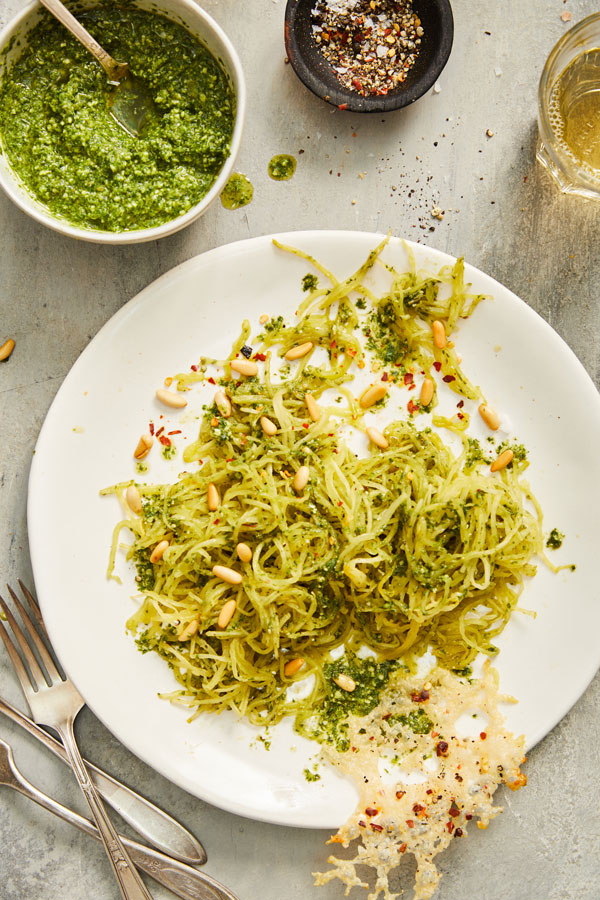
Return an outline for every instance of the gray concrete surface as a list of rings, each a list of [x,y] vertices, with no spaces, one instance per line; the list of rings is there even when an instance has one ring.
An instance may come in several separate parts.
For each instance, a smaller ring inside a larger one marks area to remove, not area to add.
[[[228,31],[241,55],[249,87],[249,114],[238,166],[255,184],[255,200],[243,210],[229,213],[216,204],[203,219],[181,233],[157,243],[118,249],[75,243],[37,225],[0,196],[0,338],[15,337],[18,346],[11,361],[0,367],[0,546],[2,581],[31,580],[26,523],[27,476],[34,443],[51,400],[75,359],[104,322],[145,285],[175,265],[204,250],[245,237],[294,228],[392,229],[395,233],[465,257],[519,294],[565,338],[594,379],[599,379],[600,258],[597,243],[600,205],[562,197],[534,162],[537,81],[548,51],[568,26],[559,17],[568,9],[574,22],[598,8],[592,0],[454,0],[456,31],[454,50],[436,93],[432,92],[408,110],[385,116],[362,117],[333,110],[307,92],[284,61],[283,30],[284,0],[205,0],[204,6]],[[441,858],[442,879],[438,900],[598,900],[600,896],[600,820],[598,800],[600,682],[598,678],[556,729],[529,755],[527,790],[502,798],[507,810],[486,833],[476,832]],[[208,872],[227,883],[244,900],[299,900],[308,896],[337,900],[343,896],[342,886],[313,887],[310,873],[323,867],[327,854],[324,832],[276,827],[241,819],[200,802],[164,780],[125,750],[87,710],[77,723],[82,746],[90,756],[173,812],[203,839],[209,854]],[[118,892],[99,846],[6,789],[0,797],[0,900],[116,899]],[[1,721],[0,734],[12,744],[23,771],[62,800],[82,808],[69,773],[8,722]],[[267,177],[267,161],[277,152],[292,152],[298,159],[297,175],[288,183],[275,183]],[[15,677],[0,652],[0,694],[25,709]],[[1,0],[0,25],[24,6],[23,0]],[[430,216],[434,205],[446,210],[442,222]],[[167,897],[167,891],[152,888],[155,898]]]

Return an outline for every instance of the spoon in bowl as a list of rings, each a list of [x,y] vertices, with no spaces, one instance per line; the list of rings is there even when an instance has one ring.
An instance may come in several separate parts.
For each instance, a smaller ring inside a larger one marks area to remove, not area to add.
[[[115,87],[110,103],[109,111],[117,123],[132,136],[139,137],[146,121],[154,106],[152,99],[143,83],[132,75],[128,62],[118,62],[107,53],[63,4],[60,0],[40,0],[43,6],[63,24],[73,35],[94,57],[102,67],[107,76],[109,84]]]

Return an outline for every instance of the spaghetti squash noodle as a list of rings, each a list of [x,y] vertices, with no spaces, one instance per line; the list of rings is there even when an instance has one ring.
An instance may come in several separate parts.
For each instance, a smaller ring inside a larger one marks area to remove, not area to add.
[[[302,302],[294,326],[276,318],[266,325],[248,374],[238,377],[231,364],[247,355],[250,328],[246,322],[227,360],[213,361],[224,370],[218,386],[229,402],[206,407],[197,440],[184,451],[186,470],[174,484],[137,484],[142,509],[134,515],[124,499],[128,481],[104,491],[120,495],[128,516],[116,526],[111,557],[112,570],[123,527],[134,536],[126,555],[135,565],[143,602],[128,622],[141,650],[158,652],[169,665],[180,687],[168,696],[197,713],[233,709],[257,725],[273,724],[290,712],[305,718],[321,706],[330,687],[325,670],[331,651],[342,646],[352,655],[367,647],[380,663],[402,660],[406,664],[430,647],[442,667],[463,670],[479,653],[493,655],[493,642],[515,609],[526,577],[535,573],[532,556],[543,554],[541,514],[522,475],[528,461],[516,448],[510,465],[491,476],[488,455],[464,431],[469,416],[439,421],[461,436],[463,451],[455,455],[434,429],[416,427],[415,419],[394,421],[360,457],[352,450],[353,435],[365,430],[363,407],[348,385],[370,357],[391,368],[385,390],[413,375],[444,379],[450,388],[469,400],[483,397],[462,372],[454,346],[435,347],[431,323],[442,320],[449,337],[459,317],[468,317],[482,298],[468,294],[461,261],[435,274],[389,270],[390,287],[384,296],[375,296],[363,281],[384,247],[385,240],[353,275],[342,281],[307,256],[327,286],[314,285]],[[206,359],[195,371],[174,376],[181,391],[206,378]],[[301,700],[290,697],[289,685],[312,674],[310,693]],[[304,344],[312,345],[298,361],[286,361],[289,350]],[[240,542],[251,548],[251,559],[243,563],[235,551]],[[309,481],[299,490],[294,477],[306,466]],[[437,392],[427,408],[414,404],[415,414],[434,410]],[[160,559],[149,559],[160,542],[168,543]],[[224,625],[222,612],[226,603],[234,611]],[[209,497],[209,485],[216,489],[218,509]]]

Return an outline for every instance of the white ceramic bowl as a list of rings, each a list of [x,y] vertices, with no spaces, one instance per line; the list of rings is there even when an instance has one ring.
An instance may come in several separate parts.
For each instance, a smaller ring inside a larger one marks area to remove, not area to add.
[[[174,233],[198,219],[221,193],[232,171],[240,145],[245,113],[246,95],[244,76],[239,58],[231,42],[219,25],[192,0],[133,0],[136,7],[161,14],[183,26],[203,43],[220,62],[227,73],[236,96],[236,112],[230,154],[211,189],[201,200],[184,214],[159,226],[132,231],[118,232],[80,228],[52,215],[23,185],[9,165],[5,154],[0,154],[0,186],[15,204],[36,220],[54,230],[80,240],[109,244],[130,244],[154,240]],[[39,21],[43,8],[38,0],[34,0],[0,32],[0,76],[18,57],[27,41],[27,34]],[[80,5],[89,8],[97,5],[96,0],[81,0]],[[11,49],[6,54],[6,49],[12,41]]]

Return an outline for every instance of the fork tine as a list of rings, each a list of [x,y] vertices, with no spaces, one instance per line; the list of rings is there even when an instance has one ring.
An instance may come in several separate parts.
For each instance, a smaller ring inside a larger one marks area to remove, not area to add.
[[[32,620],[22,603],[10,585],[6,585],[18,610],[30,641],[33,644],[46,668],[51,680],[62,679],[50,654],[43,640],[38,633]]]
[[[42,630],[44,635],[48,638],[48,636],[37,599],[32,594],[23,583],[20,578],[18,581],[22,592],[28,602],[35,617],[37,623]],[[7,586],[13,595],[13,592],[7,584]]]
[[[32,594],[24,584],[20,578],[18,582],[25,597],[29,604],[41,633],[45,638],[50,651],[52,654],[52,644],[45,626],[40,607],[36,597]],[[59,660],[53,656],[53,660],[61,678],[65,680],[66,676]],[[11,594],[13,594],[11,589]]]
[[[45,681],[43,674],[37,661],[33,655],[18,626],[9,608],[0,595],[0,607],[13,630],[14,635],[26,658],[31,670],[31,674],[28,673],[17,651],[13,642],[9,636],[7,627],[0,621],[0,635],[13,664],[26,696],[28,696],[32,689],[37,689],[36,678],[41,678]]]

